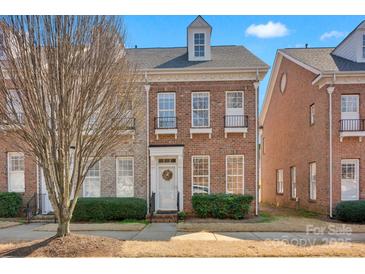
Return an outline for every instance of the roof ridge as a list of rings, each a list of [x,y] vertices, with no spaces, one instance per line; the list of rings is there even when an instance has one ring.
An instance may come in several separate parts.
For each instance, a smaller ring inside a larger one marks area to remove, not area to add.
[[[178,49],[182,48],[187,49],[187,47],[185,46],[175,46],[171,47],[147,47],[133,48],[135,47],[126,48],[127,50],[131,49],[135,50],[142,49]],[[242,45],[213,45],[215,46],[211,46],[211,48],[222,47],[241,47],[246,48]]]

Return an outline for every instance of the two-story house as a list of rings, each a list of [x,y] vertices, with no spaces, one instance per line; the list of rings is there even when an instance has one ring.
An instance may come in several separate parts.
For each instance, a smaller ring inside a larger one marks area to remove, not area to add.
[[[259,83],[268,71],[268,66],[243,46],[211,46],[212,27],[199,15],[187,28],[187,46],[170,48],[137,48],[128,50],[128,55],[138,66],[139,71],[145,75],[148,107],[149,179],[149,200],[154,212],[183,211],[192,212],[191,196],[195,193],[225,193],[250,194],[254,196],[256,203],[258,165],[257,142],[257,100]]]
[[[299,207],[332,215],[333,209],[339,201],[365,199],[365,180],[363,176],[365,169],[365,146],[363,140],[365,133],[364,121],[365,113],[365,20],[336,47],[332,48],[296,48],[278,49],[260,119],[262,130],[261,142],[262,174],[262,200],[279,206]]]

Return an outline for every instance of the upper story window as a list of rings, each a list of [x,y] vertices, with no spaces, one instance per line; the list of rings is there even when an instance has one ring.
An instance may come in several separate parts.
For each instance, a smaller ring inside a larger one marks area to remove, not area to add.
[[[192,95],[192,127],[209,127],[210,125],[210,99],[209,92],[193,92]]]
[[[310,105],[310,125],[314,125],[315,121],[315,104],[311,104],[313,105]]]
[[[0,59],[1,59],[5,58],[4,47],[4,34],[0,32]]]
[[[359,111],[359,96],[357,95],[342,95],[341,98],[341,112],[344,113],[358,113]]]
[[[362,57],[365,58],[365,34],[363,34],[362,38],[363,36],[362,43]]]
[[[226,94],[226,112],[225,123],[225,127],[243,127],[247,126],[243,115],[244,113],[244,105],[243,92],[241,91],[227,91]]]
[[[9,96],[7,104],[8,114],[10,116],[11,120],[11,122],[15,123],[19,122],[22,123],[24,122],[24,118],[23,111],[19,95],[19,92],[16,90],[10,90],[8,94]]]
[[[176,102],[175,95],[174,91],[169,93],[158,93],[158,118],[157,116],[158,121],[157,122],[158,128],[175,128],[176,126]]]
[[[197,57],[204,57],[205,55],[205,34],[203,33],[194,33],[194,56]]]

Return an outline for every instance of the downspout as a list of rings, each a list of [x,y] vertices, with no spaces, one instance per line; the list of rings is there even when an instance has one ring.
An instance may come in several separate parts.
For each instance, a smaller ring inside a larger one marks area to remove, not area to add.
[[[255,140],[256,150],[255,152],[256,156],[256,161],[255,168],[256,166],[255,175],[255,214],[257,217],[259,210],[259,192],[258,185],[259,173],[258,175],[259,169],[259,126],[258,115],[259,107],[258,109],[259,95],[259,83],[258,79],[255,83],[254,81],[255,95],[255,136],[256,142]],[[258,78],[258,70],[257,72],[257,80]]]
[[[149,213],[149,208],[150,190],[149,171],[150,171],[149,162],[149,94],[150,86],[148,83],[147,72],[145,72],[145,83],[144,87],[146,94],[145,98],[146,100],[146,147],[146,182],[147,186],[146,193],[146,198],[148,210]]]
[[[332,212],[333,210],[333,204],[332,206],[333,200],[333,146],[332,141],[333,137],[332,130],[333,132],[332,111],[332,95],[334,91],[335,87],[333,85],[326,88],[329,96],[329,212],[330,210],[329,215],[331,219],[333,216]]]

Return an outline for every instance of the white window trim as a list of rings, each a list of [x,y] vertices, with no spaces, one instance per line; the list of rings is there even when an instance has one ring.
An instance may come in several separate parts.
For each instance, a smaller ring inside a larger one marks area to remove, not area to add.
[[[297,197],[297,173],[296,166],[291,166],[290,169],[290,177],[291,193],[291,197],[292,199],[296,199]],[[295,197],[293,194],[293,185],[295,185]],[[294,181],[293,179],[293,175],[292,171],[294,171]],[[292,183],[296,182],[295,183],[295,184]]]
[[[207,158],[208,160],[208,194],[210,194],[210,174],[211,176],[210,169],[210,156],[208,155],[193,155],[191,158],[191,192],[193,196],[194,194],[194,164],[193,159],[196,158]]]
[[[134,161],[134,157],[132,156],[125,156],[121,157],[116,157],[116,162],[115,160],[116,166],[116,182],[115,180],[116,186],[116,197],[135,197],[135,174]],[[117,187],[118,181],[119,165],[118,161],[120,160],[132,160],[132,168],[133,186],[133,196],[118,196]]]
[[[312,201],[316,201],[317,199],[317,167],[316,162],[313,162],[309,163],[309,199]],[[316,178],[314,183],[313,184],[312,177],[312,168],[313,164],[315,168],[315,176]],[[316,185],[315,186],[314,198],[312,195],[312,185]]]
[[[244,194],[245,184],[245,171],[244,166],[245,160],[244,155],[226,155],[226,171],[225,169],[226,176],[226,193],[230,194],[234,193],[228,191],[228,173],[227,169],[228,165],[228,158],[231,157],[242,157],[243,160],[242,165],[242,171],[243,169],[242,178],[242,193],[240,194]]]
[[[15,191],[13,191],[11,187],[10,176],[9,176],[11,171],[10,170],[10,162],[11,156],[20,155],[22,155],[24,159],[24,168],[23,175],[24,179],[23,186],[23,191],[17,191],[18,194],[19,193],[24,193],[25,191],[25,154],[22,152],[16,152],[12,151],[14,152],[7,152],[7,176],[8,188],[8,192],[17,192]]]
[[[282,169],[277,169],[276,172],[276,193],[282,195],[280,194],[284,194],[284,170]],[[279,187],[279,176],[280,178],[279,174],[281,173],[282,174],[282,178],[281,182],[280,189],[279,189],[278,185]]]
[[[206,91],[195,91],[191,93],[191,122],[192,128],[210,128],[210,92]],[[207,94],[208,96],[208,125],[206,126],[194,126],[193,111],[193,100],[194,94]]]
[[[245,111],[244,104],[244,92],[242,91],[226,91],[225,94],[225,112],[227,116],[228,104],[228,94],[231,93],[241,93],[242,95],[242,114],[243,116],[245,112],[244,109]]]
[[[100,160],[94,164],[98,163],[99,165],[99,174],[98,179],[99,177],[99,184],[100,186],[99,193],[101,195],[97,196],[92,196],[95,197],[102,197],[101,192],[101,182],[102,184],[101,175],[101,171],[102,169],[101,164],[101,160]],[[84,180],[83,185],[82,183],[83,189],[82,197],[83,195],[83,197],[87,197],[85,195],[85,181],[88,176],[87,175],[86,173]],[[92,178],[96,178],[95,176]]]
[[[192,36],[193,42],[193,53],[194,59],[199,60],[204,60],[204,59],[206,56],[207,45],[206,41],[207,37],[207,33],[203,31],[195,31],[197,32],[193,32],[193,38]],[[199,45],[197,46],[201,46],[203,45],[204,47],[204,55],[202,56],[195,56],[195,45],[196,47],[195,40],[195,34],[200,34],[200,33],[204,34],[204,44],[197,44]]]
[[[341,97],[341,114],[344,113],[359,113],[360,110],[359,107],[360,96],[357,94],[342,94]],[[346,111],[347,112],[342,111],[342,98],[344,97],[352,97],[357,98],[357,110],[356,112],[352,112]]]
[[[174,110],[173,108],[174,113],[174,117],[176,117],[176,92],[158,92],[157,97],[157,113],[159,118],[160,116],[160,95],[173,95],[174,99]]]
[[[315,105],[314,103],[310,105],[310,124],[311,126],[315,124]]]
[[[355,199],[343,199],[342,196],[342,190],[341,193],[341,201],[355,201],[360,200],[360,161],[359,159],[341,159],[341,171],[340,175],[341,187],[342,189],[342,165],[345,164],[354,164],[355,166],[355,177],[357,184],[357,198]]]

